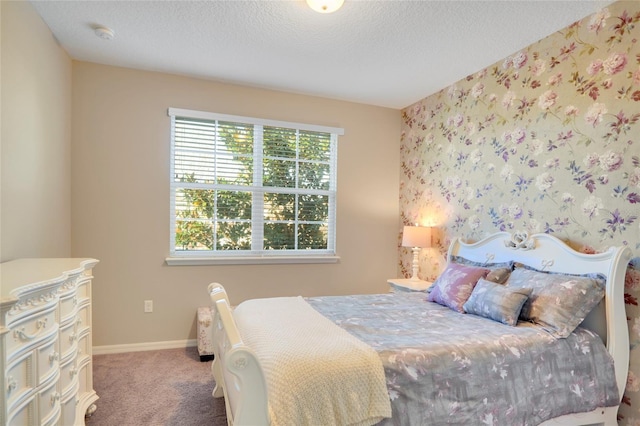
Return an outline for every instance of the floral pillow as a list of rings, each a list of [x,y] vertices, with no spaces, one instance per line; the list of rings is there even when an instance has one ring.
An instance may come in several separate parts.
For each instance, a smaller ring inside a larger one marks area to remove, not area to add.
[[[484,278],[490,271],[485,268],[449,263],[442,274],[437,279],[431,287],[432,289],[428,295],[427,300],[446,306],[458,312],[464,313],[463,306],[471,294],[474,287],[480,278]]]
[[[535,270],[517,267],[511,274],[505,286],[512,288],[531,288],[532,292],[522,308],[519,319],[531,321],[540,325],[551,334],[559,338],[565,338],[578,326],[595,306],[603,299],[605,291],[603,280],[592,276],[582,276],[540,272]]]
[[[522,307],[531,293],[532,288],[510,288],[488,280],[481,278],[476,285],[469,298],[463,306],[465,312],[477,315],[512,326],[516,326]]]

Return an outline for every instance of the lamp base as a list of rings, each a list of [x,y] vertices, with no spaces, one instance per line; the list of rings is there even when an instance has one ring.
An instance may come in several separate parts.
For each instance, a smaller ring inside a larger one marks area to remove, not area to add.
[[[418,247],[413,247],[412,249],[413,253],[412,268],[412,275],[410,279],[413,281],[417,281],[420,280],[418,276],[419,268],[419,258],[418,260],[420,248]]]

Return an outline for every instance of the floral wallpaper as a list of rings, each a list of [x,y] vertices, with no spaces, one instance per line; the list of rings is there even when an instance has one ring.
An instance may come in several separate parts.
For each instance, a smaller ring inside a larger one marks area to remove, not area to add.
[[[628,245],[634,257],[627,272],[625,294],[631,346],[631,368],[619,416],[620,424],[640,426],[640,201],[640,2],[620,1],[610,6],[404,109],[401,154],[400,208],[402,225],[416,224],[436,226],[435,248],[422,250],[420,277],[432,281],[443,268],[445,252],[451,239],[461,236],[474,241],[497,231],[551,233],[583,252],[602,251],[613,245]],[[411,274],[411,252],[402,247],[399,268],[405,277]]]

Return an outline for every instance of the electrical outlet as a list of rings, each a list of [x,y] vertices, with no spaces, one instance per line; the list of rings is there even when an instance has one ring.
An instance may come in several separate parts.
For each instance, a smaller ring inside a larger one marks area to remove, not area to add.
[[[147,313],[152,313],[153,311],[153,301],[151,300],[145,300],[144,303],[144,312]]]

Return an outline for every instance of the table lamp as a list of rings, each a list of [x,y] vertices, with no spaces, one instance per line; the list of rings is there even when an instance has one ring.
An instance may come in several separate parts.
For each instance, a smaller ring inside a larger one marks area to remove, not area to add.
[[[415,225],[417,226],[404,226],[403,230],[402,247],[411,247],[413,252],[412,271],[412,275],[411,280],[415,281],[419,280],[418,276],[419,266],[418,257],[420,249],[432,246],[431,245],[431,231],[430,227],[425,227]]]

